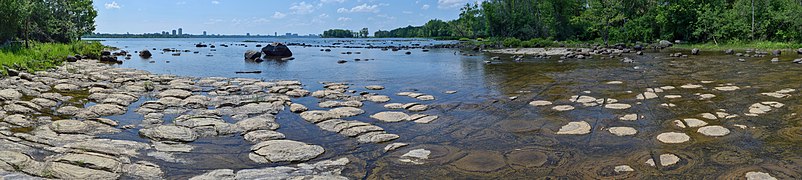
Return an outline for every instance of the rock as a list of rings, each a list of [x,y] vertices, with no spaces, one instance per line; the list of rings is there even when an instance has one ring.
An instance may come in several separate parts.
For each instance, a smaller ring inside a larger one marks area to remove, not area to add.
[[[105,50],[101,51],[100,55],[103,56],[110,56],[111,54],[111,52],[109,51],[108,51]]]
[[[171,89],[164,91],[160,92],[157,96],[158,98],[169,97],[173,97],[181,99],[184,99],[192,95],[192,92],[186,90],[178,89]]]
[[[370,132],[357,136],[356,138],[358,143],[380,143],[393,140],[399,138],[399,136],[395,134],[390,134],[383,132]]]
[[[63,83],[64,84],[58,84],[54,86],[54,89],[61,91],[72,91],[79,90],[80,88],[80,87],[76,85]]]
[[[382,103],[390,101],[390,97],[389,96],[381,95],[375,95],[371,96],[368,96],[367,99],[369,101],[378,103]]]
[[[190,178],[189,180],[234,180],[236,176],[236,175],[233,170],[229,169],[220,169],[205,173],[201,175]]]
[[[637,131],[635,128],[629,127],[612,127],[608,129],[609,132],[617,136],[627,136],[634,135],[638,132]]]
[[[400,157],[399,161],[407,163],[418,164],[424,164],[426,159],[428,159],[430,154],[431,154],[431,151],[424,149],[414,149],[406,153],[401,156]]]
[[[152,57],[152,54],[146,49],[144,50],[143,50],[139,52],[139,56],[143,58],[148,58]]]
[[[324,149],[320,146],[315,145],[311,145],[301,142],[289,140],[272,140],[259,143],[251,147],[252,154],[256,155],[251,157],[252,160],[263,163],[268,162],[272,163],[279,162],[293,162],[306,161],[316,157],[324,153]]]
[[[732,49],[727,49],[726,51],[725,49],[725,54],[731,55],[734,54],[734,50]]]
[[[712,136],[717,137],[724,136],[730,133],[730,130],[721,126],[706,126],[698,129],[697,132],[707,136]]]
[[[643,50],[643,46],[639,44],[635,44],[637,45],[633,46],[633,50],[638,51],[642,51]]]
[[[252,117],[236,122],[236,125],[246,132],[250,131],[259,130],[275,130],[279,128],[279,124],[275,122],[275,119],[271,116],[264,115],[262,116]]]
[[[312,123],[316,123],[321,122],[327,120],[334,119],[336,118],[334,114],[329,112],[330,111],[312,110],[314,111],[306,111],[302,113],[300,113],[300,116],[307,121]]]
[[[349,61],[343,60],[338,60],[337,63],[339,64],[343,64]]]
[[[120,175],[113,173],[105,171],[91,169],[69,164],[56,162],[50,164],[46,169],[53,177],[61,179],[118,179]]]
[[[457,91],[449,90],[450,91],[446,91],[443,93],[448,94],[453,94],[457,93]]]
[[[384,147],[384,152],[394,151],[393,150],[409,145],[406,143],[393,143],[391,144],[390,144]]]
[[[673,43],[670,42],[666,40],[660,40],[658,43],[659,47],[661,48],[665,48],[673,46]]]
[[[423,95],[415,97],[416,99],[424,101],[430,101],[435,99],[435,97],[431,95]]]
[[[335,108],[328,111],[336,118],[339,118],[350,117],[365,113],[365,111],[361,109],[352,107],[338,107],[340,108]]]
[[[664,167],[673,166],[671,165],[677,164],[680,160],[681,159],[677,156],[673,154],[662,154],[659,156],[660,160],[660,165]],[[654,159],[650,159],[648,160],[647,160],[646,164],[651,166],[655,166],[655,162]]]
[[[0,100],[7,101],[15,100],[19,100],[23,96],[19,91],[12,89],[2,89],[4,90],[0,90]]]
[[[87,133],[87,131],[89,127],[86,123],[76,120],[59,120],[51,123],[49,126],[50,129],[58,133],[74,134],[83,133]]]
[[[641,94],[637,94],[636,99],[640,100],[653,99],[658,97],[658,95],[656,93],[652,92],[645,92]]]
[[[290,49],[285,45],[281,43],[273,43],[267,45],[262,48],[262,54],[263,52],[266,57],[289,57],[293,55]]]
[[[782,52],[783,51],[777,50],[773,50],[772,53],[773,56],[780,56]]]
[[[406,120],[406,119],[410,116],[405,113],[401,112],[380,112],[375,114],[370,116],[370,117],[381,121],[388,122],[398,122]]]
[[[575,122],[570,122],[567,124],[561,127],[557,133],[556,131],[556,134],[567,135],[579,135],[586,134],[590,133],[591,128],[590,124],[585,121],[579,121]]]
[[[776,58],[773,58],[769,61],[774,62],[779,62],[780,61],[779,58],[775,57]]]
[[[370,86],[365,86],[366,89],[371,90],[383,90],[384,88],[383,86],[375,85],[368,85]]]
[[[776,180],[778,179],[772,176],[768,173],[762,172],[748,172],[743,176],[748,180]],[[801,48],[800,50],[802,50]]]
[[[552,105],[552,102],[543,100],[536,100],[531,102],[530,101],[529,105],[537,107],[540,106],[545,106]]]
[[[618,103],[614,103],[612,104],[607,104],[606,103],[605,108],[612,109],[622,110],[623,109],[628,109],[632,106],[628,104]]]
[[[671,144],[683,143],[689,141],[690,137],[684,133],[674,132],[666,132],[668,133],[663,133],[658,135],[657,138],[660,142]]]
[[[257,143],[265,141],[274,140],[284,139],[285,135],[281,133],[275,131],[267,130],[255,130],[257,131],[252,131],[247,133],[244,135],[244,139],[248,141],[253,143]]]
[[[142,129],[139,132],[140,135],[150,138],[150,139],[162,141],[163,140],[170,141],[191,142],[197,139],[198,135],[191,129],[184,127],[177,126],[171,125],[160,125],[155,127]]]
[[[560,105],[552,107],[553,110],[560,111],[566,111],[573,110],[574,108],[573,106],[569,105]]]
[[[290,111],[296,113],[300,113],[308,110],[309,109],[305,106],[301,104],[296,103],[292,103],[290,106]]]
[[[430,123],[438,118],[438,116],[427,116],[420,118],[416,120],[413,121],[416,123],[423,124],[427,124]]]
[[[79,59],[74,56],[67,56],[65,60],[68,62],[77,62],[78,60]]]
[[[700,50],[696,48],[695,48],[691,50],[691,54],[694,55],[699,55]]]
[[[244,58],[247,60],[259,60],[262,54],[262,53],[257,51],[251,50],[247,50],[244,55]]]
[[[119,161],[107,156],[97,155],[92,154],[88,153],[84,154],[70,153],[57,157],[55,161],[78,165],[89,168],[98,170],[102,170],[112,172],[120,172],[122,169],[122,163]]]

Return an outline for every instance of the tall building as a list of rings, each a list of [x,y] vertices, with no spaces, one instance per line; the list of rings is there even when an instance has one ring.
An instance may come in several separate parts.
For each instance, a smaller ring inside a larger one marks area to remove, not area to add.
[[[246,33],[246,36],[250,36],[250,33]]]
[[[274,32],[274,36],[278,37],[277,36],[277,32]]]
[[[205,31],[203,31],[203,36],[206,36],[207,34],[207,32]]]
[[[172,35],[177,35],[177,31],[176,30],[172,30]]]
[[[182,28],[178,28],[178,35],[183,35]]]

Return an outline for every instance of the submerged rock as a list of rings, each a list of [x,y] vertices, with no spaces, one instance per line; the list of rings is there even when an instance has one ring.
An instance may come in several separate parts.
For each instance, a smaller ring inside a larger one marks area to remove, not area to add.
[[[566,111],[573,110],[574,108],[573,106],[569,105],[560,105],[552,107],[553,110],[560,111]]]
[[[418,164],[424,164],[426,159],[428,159],[430,154],[431,154],[431,151],[424,149],[414,149],[404,154],[400,157],[399,161],[407,163]]]
[[[586,134],[590,133],[591,128],[590,124],[585,121],[579,121],[575,122],[570,122],[566,125],[562,126],[556,134],[569,135],[579,135]]]
[[[730,130],[721,126],[706,126],[698,129],[697,132],[707,136],[712,136],[717,137],[724,136],[730,133]]]
[[[609,132],[617,136],[627,136],[634,135],[638,132],[635,128],[629,127],[612,127],[608,129]]]

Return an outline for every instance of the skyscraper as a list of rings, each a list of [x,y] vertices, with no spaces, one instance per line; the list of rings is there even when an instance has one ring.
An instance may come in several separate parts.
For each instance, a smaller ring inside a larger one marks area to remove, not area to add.
[[[182,28],[178,28],[178,35],[183,35]]]
[[[177,35],[177,31],[176,30],[172,30],[172,35]]]
[[[205,31],[203,31],[203,36],[206,36],[207,34],[207,32]]]

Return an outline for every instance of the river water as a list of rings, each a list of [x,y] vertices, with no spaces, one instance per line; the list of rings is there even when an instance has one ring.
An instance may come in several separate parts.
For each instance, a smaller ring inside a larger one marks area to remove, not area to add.
[[[358,179],[595,179],[640,179],[654,177],[669,179],[742,179],[747,172],[764,172],[780,179],[802,179],[802,119],[797,113],[801,110],[799,93],[802,67],[789,62],[798,56],[785,54],[778,63],[769,62],[770,57],[745,58],[713,52],[682,58],[670,58],[668,52],[647,52],[641,56],[626,54],[634,63],[619,62],[624,57],[586,59],[526,58],[520,63],[505,55],[447,49],[385,51],[366,48],[330,48],[290,46],[296,60],[253,62],[242,60],[245,50],[260,50],[255,45],[273,41],[322,45],[340,43],[367,46],[452,43],[445,41],[398,39],[367,40],[351,39],[248,39],[264,42],[246,42],[242,39],[226,39],[101,39],[103,44],[120,48],[130,52],[155,48],[152,59],[142,59],[136,56],[116,66],[146,70],[150,72],[200,77],[242,77],[269,80],[300,80],[309,91],[322,90],[322,82],[348,82],[353,90],[364,91],[366,85],[382,85],[386,89],[374,92],[390,96],[392,103],[420,102],[431,107],[423,113],[441,117],[427,125],[410,122],[388,123],[372,119],[370,115],[387,110],[379,103],[366,102],[363,108],[367,113],[347,119],[369,122],[401,137],[393,141],[380,144],[359,144],[352,138],[325,131],[289,112],[279,113],[280,131],[289,139],[322,146],[327,152],[311,161],[348,157],[352,160],[345,172],[348,177]],[[216,169],[243,169],[276,166],[285,164],[260,164],[250,161],[247,156],[250,145],[239,137],[208,137],[191,143],[198,151],[178,156],[191,163],[159,162],[169,178],[183,179]],[[695,127],[679,128],[675,121],[690,118],[702,120],[709,126],[720,126],[730,130],[728,134],[718,137],[705,136]],[[426,149],[431,152],[424,164],[400,162],[399,157],[414,149]],[[563,125],[582,121],[592,126],[586,134],[568,135],[557,133]],[[655,137],[666,132],[680,132],[689,135],[690,141],[674,144],[661,142]],[[750,107],[762,102],[780,102],[784,105],[756,115]],[[395,93],[413,91],[433,95],[435,100],[422,102]],[[635,135],[617,136],[608,131],[612,127],[630,127],[638,130]],[[134,131],[125,131],[110,137],[148,142]],[[292,99],[312,109],[320,109],[316,97]],[[381,149],[393,142],[402,142],[410,145],[386,153]],[[248,45],[210,48],[195,48],[195,43]],[[165,48],[187,49],[179,56],[159,52]],[[780,93],[788,96],[780,98],[762,95],[790,88],[796,91]],[[581,97],[593,97],[599,104],[586,104],[574,102]],[[604,108],[608,104],[628,104],[631,108],[622,109]],[[538,100],[550,101],[553,105],[533,106],[528,103]],[[560,111],[552,109],[556,105],[571,105],[574,110]],[[235,71],[257,71],[261,74],[235,74]],[[621,120],[624,115],[635,115],[636,120]],[[502,60],[484,63],[493,56],[500,56]],[[707,118],[702,113],[728,114]],[[650,96],[654,92],[655,97],[642,99],[637,96]],[[339,65],[337,60],[348,60]]]

